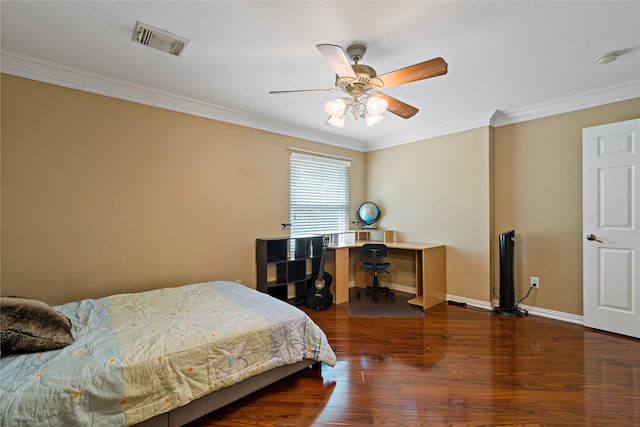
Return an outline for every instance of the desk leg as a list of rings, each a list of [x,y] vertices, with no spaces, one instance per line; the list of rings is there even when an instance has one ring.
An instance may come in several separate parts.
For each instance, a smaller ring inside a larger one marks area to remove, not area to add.
[[[426,279],[423,266],[424,264],[424,251],[414,251],[414,268],[415,274],[416,296],[408,301],[408,303],[419,306],[425,309],[424,295]]]
[[[444,301],[446,297],[446,248],[442,246],[422,250],[423,288],[423,310],[432,307]]]
[[[338,305],[349,301],[349,248],[337,248],[335,251],[335,275],[334,279],[335,283],[335,295],[334,302]]]
[[[407,302],[414,305],[420,306],[425,310],[438,304],[444,301],[446,296],[446,249],[443,245],[438,247],[428,248],[415,252],[416,295],[417,296]]]

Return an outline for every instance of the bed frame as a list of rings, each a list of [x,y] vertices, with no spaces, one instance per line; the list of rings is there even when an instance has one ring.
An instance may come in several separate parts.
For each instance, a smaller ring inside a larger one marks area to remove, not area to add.
[[[239,383],[218,390],[193,401],[186,405],[134,425],[136,427],[177,427],[182,426],[265,387],[306,368],[316,369],[320,372],[322,363],[310,360],[305,360],[293,364],[279,367],[249,378]]]

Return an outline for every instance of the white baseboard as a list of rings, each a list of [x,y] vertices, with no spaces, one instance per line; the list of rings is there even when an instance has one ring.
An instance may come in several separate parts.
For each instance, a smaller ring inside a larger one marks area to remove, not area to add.
[[[520,307],[525,310],[530,314],[553,319],[571,323],[583,325],[583,316],[536,307],[520,304]],[[447,300],[452,300],[465,303],[468,305],[484,309],[491,310],[493,309],[492,304],[487,301],[478,300],[447,294]]]
[[[553,319],[581,325],[583,325],[583,316],[537,307],[520,304],[520,307],[525,310],[530,314]],[[494,307],[491,302],[479,300],[447,294],[445,299],[464,303],[474,307],[489,310],[493,310]],[[408,286],[397,284],[391,284],[387,286],[394,290],[411,294],[415,294],[415,288]],[[348,287],[355,287],[355,282],[350,282]]]
[[[478,300],[447,294],[446,297],[447,300],[452,300],[457,302],[461,302],[471,306],[488,310],[492,310],[493,308],[490,302]]]
[[[554,319],[582,325],[584,324],[583,316],[579,315],[551,310],[532,306],[523,305],[524,309],[528,311],[531,314]]]
[[[397,284],[392,284],[388,286],[393,290],[394,290],[415,295],[416,291],[415,287],[413,287]]]

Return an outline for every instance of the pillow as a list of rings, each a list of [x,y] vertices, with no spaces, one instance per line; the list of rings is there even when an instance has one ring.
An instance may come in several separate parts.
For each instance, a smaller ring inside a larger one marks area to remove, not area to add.
[[[0,350],[2,354],[38,352],[62,348],[74,342],[71,332],[71,321],[64,315],[43,302],[37,300],[19,297],[0,297]]]

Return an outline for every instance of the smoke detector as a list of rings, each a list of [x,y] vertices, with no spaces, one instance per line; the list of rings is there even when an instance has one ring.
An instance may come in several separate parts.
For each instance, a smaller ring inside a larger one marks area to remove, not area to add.
[[[141,22],[137,22],[133,41],[171,54],[180,57],[186,48],[190,41],[187,39]]]
[[[603,65],[611,63],[617,60],[619,56],[617,52],[611,52],[604,55],[600,56],[595,59],[595,62],[599,65]]]

